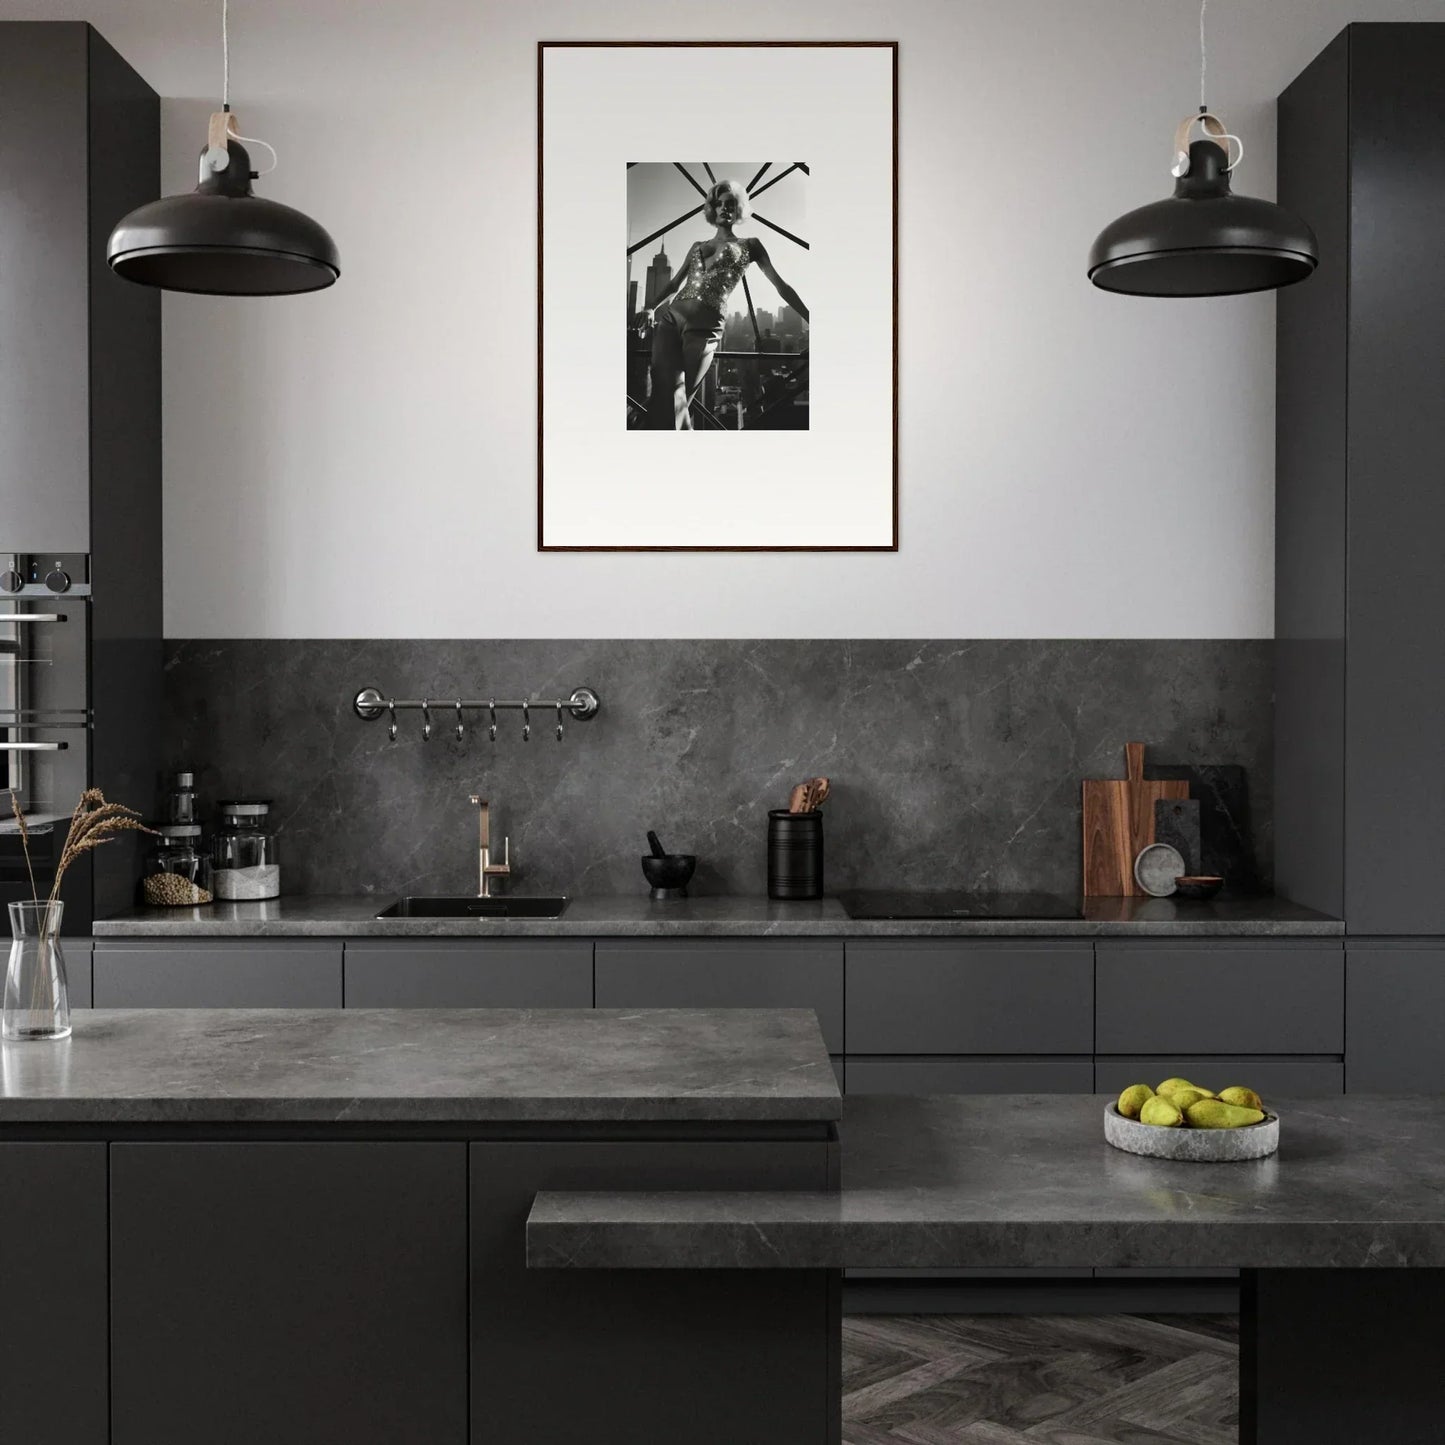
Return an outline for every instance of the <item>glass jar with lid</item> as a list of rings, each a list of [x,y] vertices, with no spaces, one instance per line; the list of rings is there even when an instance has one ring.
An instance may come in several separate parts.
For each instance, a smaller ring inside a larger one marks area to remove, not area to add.
[[[269,829],[270,801],[240,799],[219,802],[220,826],[212,842],[212,884],[216,897],[236,902],[277,898],[281,891],[279,857],[276,835]]]
[[[151,906],[174,907],[207,904],[213,901],[210,854],[201,843],[202,829],[199,824],[179,824],[161,823],[156,830],[158,836],[146,859],[140,889],[142,901]]]

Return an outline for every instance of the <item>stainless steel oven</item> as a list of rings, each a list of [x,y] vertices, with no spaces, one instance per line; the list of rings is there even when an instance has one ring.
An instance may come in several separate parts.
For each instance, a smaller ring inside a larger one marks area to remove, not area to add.
[[[90,780],[91,713],[88,684],[91,602],[83,558],[43,559],[26,555],[0,554],[0,902],[29,897],[32,885],[47,893],[72,809]],[[89,927],[89,865],[78,868],[65,890],[68,932]],[[23,807],[30,831],[30,869],[12,811],[12,796]],[[70,918],[73,904],[86,916]]]

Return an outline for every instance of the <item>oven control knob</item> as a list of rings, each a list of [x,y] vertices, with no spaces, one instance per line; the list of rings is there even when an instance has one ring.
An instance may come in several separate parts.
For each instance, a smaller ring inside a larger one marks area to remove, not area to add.
[[[18,572],[13,569],[9,569],[0,574],[0,589],[7,593],[15,593],[21,591],[24,585],[24,580]]]
[[[58,568],[49,572],[45,579],[46,586],[52,593],[65,593],[71,588],[71,579],[68,573]]]

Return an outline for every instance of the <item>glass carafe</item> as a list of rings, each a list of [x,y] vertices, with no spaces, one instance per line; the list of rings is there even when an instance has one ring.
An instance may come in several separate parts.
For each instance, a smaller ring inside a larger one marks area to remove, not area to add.
[[[65,966],[59,935],[63,910],[63,903],[23,901],[9,903],[12,943],[5,983],[0,1033],[6,1041],[64,1039],[72,1033]]]

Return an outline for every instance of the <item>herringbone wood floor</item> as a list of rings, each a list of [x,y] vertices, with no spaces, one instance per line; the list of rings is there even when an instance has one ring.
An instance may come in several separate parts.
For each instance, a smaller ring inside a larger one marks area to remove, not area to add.
[[[844,1445],[1236,1445],[1238,1398],[1237,1318],[1231,1316],[860,1316],[844,1318]]]

